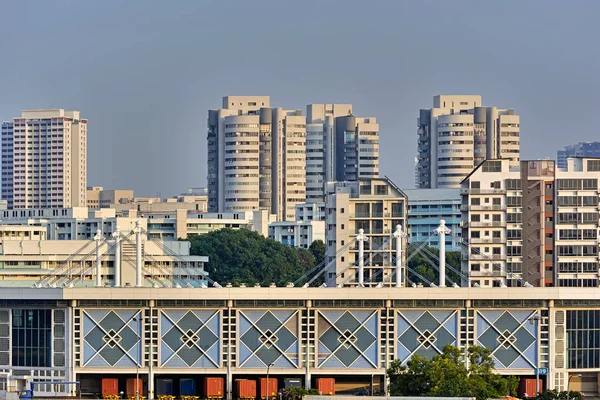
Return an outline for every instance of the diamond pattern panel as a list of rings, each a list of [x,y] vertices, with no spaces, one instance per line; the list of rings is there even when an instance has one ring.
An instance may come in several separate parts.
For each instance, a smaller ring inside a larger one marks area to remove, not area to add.
[[[426,311],[410,310],[398,310],[397,323],[396,327],[398,336],[396,353],[398,357],[404,364],[415,354],[429,358],[441,353],[446,345],[456,345],[458,334],[458,322],[457,311],[451,310]]]
[[[219,337],[220,314],[218,310],[209,311],[205,310],[161,310],[161,354],[160,361],[163,368],[199,367],[206,368],[219,368],[221,360]]]
[[[285,367],[294,368],[298,366],[298,336],[296,319],[299,313],[295,310],[279,310],[275,311],[265,310],[250,310],[248,311],[240,311],[238,325],[240,340],[239,368],[248,368],[265,367],[272,364],[277,367]]]
[[[358,311],[356,316],[353,311],[319,311],[318,323],[319,339],[319,360],[318,364],[320,368],[377,368],[378,364],[377,355],[377,341],[378,329],[377,312],[372,311],[366,314],[364,310]]]
[[[484,310],[479,310],[477,313],[477,322],[478,329],[477,344],[492,350],[492,356],[496,359],[495,368],[499,369],[522,368],[526,365],[531,368],[535,368],[537,356],[537,352],[536,339],[531,330],[529,319],[530,315],[534,315],[535,311],[527,312],[520,310],[512,312],[511,310],[501,311],[496,310],[492,311]],[[534,325],[539,322],[534,320]]]
[[[137,319],[141,318],[139,310],[129,310],[119,313],[112,310],[82,310],[84,315],[83,322],[84,341],[83,352],[83,358],[85,365],[93,366],[106,365],[113,367],[132,367],[140,363],[140,356],[136,350],[141,338],[140,323]]]

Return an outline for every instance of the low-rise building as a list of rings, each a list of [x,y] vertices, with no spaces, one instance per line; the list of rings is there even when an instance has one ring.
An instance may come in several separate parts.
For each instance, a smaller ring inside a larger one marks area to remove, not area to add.
[[[251,212],[227,213],[205,213],[183,209],[177,209],[167,212],[128,210],[118,215],[115,209],[111,208],[91,209],[90,208],[9,210],[0,211],[0,218],[5,225],[41,226],[47,230],[47,238],[51,240],[88,240],[94,237],[98,228],[105,238],[116,231],[118,226],[121,230],[133,229],[138,220],[142,221],[143,226],[147,231],[149,238],[168,240],[184,239],[191,235],[199,235],[222,228],[249,229],[266,237],[268,233],[268,223],[274,220],[274,216],[268,214],[266,210],[258,210]]]
[[[179,210],[196,211],[194,212],[206,213],[208,209],[208,197],[204,195],[185,194],[170,198],[163,199],[159,197],[155,198],[134,198],[129,202],[117,203],[113,203],[110,207],[115,209],[117,215],[126,215],[132,211],[149,214],[154,213],[173,213]]]
[[[314,220],[310,221],[282,221],[269,224],[269,238],[273,239],[287,245],[306,249],[309,248],[313,241],[318,240],[325,242],[325,221]]]
[[[352,182],[328,182],[327,191],[326,216],[326,257],[331,264],[326,273],[326,285],[357,285],[360,280],[358,275],[359,247],[355,239],[362,232],[369,238],[364,244],[364,285],[374,286],[380,283],[386,285],[395,285],[395,280],[392,276],[395,270],[395,257],[396,241],[392,236],[398,224],[405,228],[407,217],[407,197],[389,178],[370,178]],[[401,279],[404,285],[406,280],[404,275]],[[401,256],[405,260],[405,251]]]
[[[411,243],[417,243],[426,242],[428,246],[439,248],[439,235],[434,235],[434,231],[440,224],[440,220],[445,220],[445,224],[450,229],[451,234],[445,236],[446,251],[459,251],[461,230],[460,225],[461,214],[460,207],[461,202],[460,193],[460,189],[408,189],[403,191],[408,197],[408,233]]]
[[[134,190],[121,190],[117,189],[111,190],[106,190],[102,187],[99,186],[87,187],[87,208],[111,208],[115,204],[124,204],[132,202],[134,198]]]
[[[46,240],[43,228],[30,226],[0,226],[1,237],[0,242],[0,287],[63,286],[79,286],[92,287],[105,284],[123,286],[136,286],[136,265],[137,261],[135,227],[131,229],[119,231],[119,241],[117,245],[114,235],[83,240]],[[165,280],[169,281],[169,288],[176,280],[176,284],[185,285],[192,276],[196,284],[206,284],[204,265],[208,261],[208,257],[190,255],[190,243],[183,241],[171,241],[165,242],[154,239],[147,239],[143,226],[139,220],[141,229],[141,276],[145,286],[157,285],[162,286]],[[98,261],[100,265],[100,277],[98,277]]]

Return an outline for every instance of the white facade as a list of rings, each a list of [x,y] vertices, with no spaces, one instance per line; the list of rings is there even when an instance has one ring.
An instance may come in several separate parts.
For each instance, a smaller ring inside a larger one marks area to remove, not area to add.
[[[439,95],[434,97],[433,109],[421,109],[418,121],[418,162],[416,168],[416,185],[420,188],[458,188],[462,180],[480,163],[486,159],[508,158],[516,167],[520,156],[520,117],[511,109],[499,109],[495,107],[483,107],[481,96],[475,95]]]
[[[276,222],[269,224],[269,238],[290,246],[308,249],[314,240],[320,240],[325,242],[325,221],[312,220],[314,221],[288,221]]]
[[[153,211],[139,212],[135,210],[130,210],[121,214],[117,214],[115,209],[101,209],[95,210],[82,207],[67,209],[37,209],[0,211],[0,218],[3,224],[14,226],[35,226],[43,228],[47,233],[48,240],[89,240],[93,238],[99,228],[104,237],[110,236],[118,227],[122,230],[130,230],[134,228],[137,221],[141,221],[143,228],[147,230],[149,238],[165,240],[171,240],[184,239],[191,235],[199,235],[223,228],[240,229],[248,229],[256,232],[266,237],[268,233],[268,224],[276,219],[263,210],[257,210],[252,212],[230,213],[208,213],[179,209],[172,211]]]
[[[326,221],[326,203],[305,203],[296,205],[296,217],[298,221],[313,221],[311,220],[320,221]]]
[[[74,283],[78,286],[93,287],[97,286],[96,273],[96,253],[95,240],[41,240],[34,238],[24,238],[20,240],[14,239],[3,239],[0,254],[0,287],[30,287],[51,274],[64,274],[64,281],[70,281],[70,276],[78,276]],[[204,263],[208,262],[208,257],[190,255],[190,243],[181,241],[162,242],[143,238],[143,277],[145,286],[151,286],[153,281],[171,280],[176,276],[184,277],[192,273],[196,275],[204,273]],[[113,284],[118,270],[120,286],[135,286],[136,280],[135,238],[127,237],[130,231],[123,231],[121,245],[120,264],[116,266],[115,241],[109,238],[102,240],[98,250],[100,257],[101,284]]]
[[[66,111],[62,109],[23,110],[21,117],[14,118],[12,122],[3,122],[2,127],[2,196],[8,203],[8,208],[27,208],[48,207],[57,208],[86,206],[87,146],[87,120],[80,118],[79,111]]]
[[[335,118],[352,114],[352,104],[310,104],[306,106],[307,118],[307,144],[306,179],[307,202],[324,202],[324,193],[326,182],[335,180],[335,164],[334,160],[335,148]]]
[[[597,251],[600,245],[599,216],[599,201],[600,159],[567,159],[567,169],[556,169],[554,161],[548,160],[522,161],[519,168],[511,167],[509,160],[487,160],[471,173],[462,183],[462,236],[469,246],[463,246],[463,272],[469,275],[469,284],[485,287],[500,286],[520,286],[526,283],[536,286],[599,287],[600,261]]]
[[[223,99],[223,109],[209,111],[208,129],[208,207],[210,212],[243,212],[261,209],[277,215],[278,220],[294,220],[295,205],[306,201],[306,119],[299,110],[284,110],[280,108],[270,108],[269,96],[228,96]]]

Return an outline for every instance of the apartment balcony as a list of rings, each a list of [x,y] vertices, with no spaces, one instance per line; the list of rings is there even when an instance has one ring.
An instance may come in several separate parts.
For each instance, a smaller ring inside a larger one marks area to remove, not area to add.
[[[470,277],[505,277],[506,275],[507,274],[501,271],[471,271],[470,275],[472,276]]]
[[[505,224],[502,222],[493,222],[489,221],[485,222],[479,221],[481,222],[472,222],[468,223],[468,226],[474,228],[497,227],[504,227]],[[461,227],[462,225],[462,221],[461,221]]]
[[[506,210],[506,206],[502,205],[461,205],[461,211],[502,211]]]
[[[469,242],[471,244],[502,244],[506,241],[500,238],[471,238]]]
[[[470,195],[479,194],[502,194],[506,193],[506,189],[470,189],[465,188],[461,189],[461,194],[472,194]]]

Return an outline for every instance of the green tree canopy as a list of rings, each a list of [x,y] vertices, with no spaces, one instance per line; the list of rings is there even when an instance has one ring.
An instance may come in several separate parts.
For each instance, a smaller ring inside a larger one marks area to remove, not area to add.
[[[412,257],[408,262],[408,268],[417,272],[430,282],[436,283],[437,285],[439,278],[439,271],[432,266],[427,260],[426,256],[421,253],[421,252],[413,256],[414,248],[408,250],[408,256]],[[450,265],[459,271],[461,270],[460,251],[446,251],[446,263]],[[452,281],[460,285],[461,281],[460,277],[454,272],[448,269],[446,271],[446,276]],[[414,282],[426,284],[428,282],[422,282],[422,280],[409,271],[409,278]],[[439,249],[427,246],[423,248],[433,253],[437,257],[439,257]],[[429,259],[437,265],[438,265],[439,261],[429,256]]]
[[[325,259],[325,255],[326,251],[325,244],[322,240],[314,240],[309,247],[309,250],[313,256],[315,260],[315,265],[318,265],[322,263]]]
[[[442,354],[436,355],[431,360],[415,354],[404,367],[399,360],[394,361],[387,372],[390,379],[390,395],[395,396],[426,396],[449,397],[475,397],[480,400],[507,395],[516,395],[518,379],[514,377],[503,377],[493,372],[493,362],[489,350],[476,346],[470,347],[465,353],[454,346],[447,345],[443,350]],[[468,360],[468,368],[465,363],[465,359]]]
[[[209,256],[209,262],[204,266],[210,278],[222,284],[230,282],[234,284],[244,283],[251,285],[258,283],[262,285],[267,285],[274,282],[281,286],[289,282],[293,282],[315,266],[315,255],[318,251],[312,251],[288,246],[271,239],[265,238],[259,234],[245,229],[236,230],[225,228],[197,236],[190,236],[187,240],[191,242],[191,255]]]

